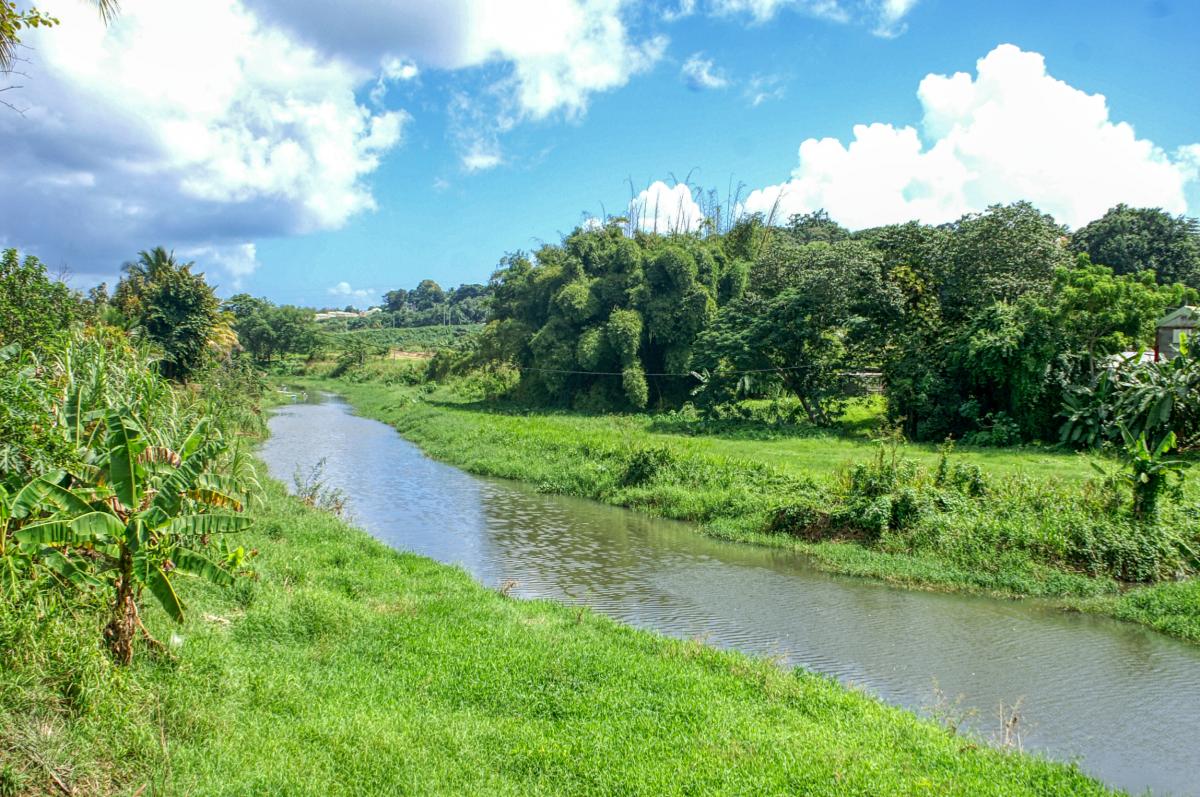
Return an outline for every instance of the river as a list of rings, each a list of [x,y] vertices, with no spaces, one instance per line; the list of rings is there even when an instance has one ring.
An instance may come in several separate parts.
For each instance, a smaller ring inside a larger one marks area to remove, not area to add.
[[[431,459],[385,424],[358,416],[340,398],[315,396],[312,401],[280,407],[273,415],[262,455],[274,477],[289,483],[297,467],[307,470],[324,457],[326,484],[346,491],[351,520],[390,546],[463,567],[483,584],[494,587],[512,580],[511,594],[584,604],[618,620],[671,635],[769,656],[833,676],[895,704],[928,714],[941,693],[974,731],[988,738],[999,731],[998,706],[1018,704],[1022,748],[1079,764],[1085,771],[1110,784],[1138,793],[1200,795],[1200,649],[1133,625],[1021,601],[904,590],[820,572],[795,553],[705,538],[691,526],[579,499],[541,494],[522,484],[476,477]]]

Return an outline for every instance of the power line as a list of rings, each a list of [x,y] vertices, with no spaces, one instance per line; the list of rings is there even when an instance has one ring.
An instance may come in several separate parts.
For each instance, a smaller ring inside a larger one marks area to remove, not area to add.
[[[552,369],[521,366],[512,366],[521,371],[598,376],[602,375],[613,376],[623,376],[625,372],[605,372],[559,369]],[[774,373],[783,371],[804,370],[809,366],[791,366],[783,367],[710,372],[709,376],[719,376],[740,375],[762,373]],[[696,377],[700,375],[696,372],[674,373],[662,372],[658,373],[650,372],[643,375],[650,377]]]

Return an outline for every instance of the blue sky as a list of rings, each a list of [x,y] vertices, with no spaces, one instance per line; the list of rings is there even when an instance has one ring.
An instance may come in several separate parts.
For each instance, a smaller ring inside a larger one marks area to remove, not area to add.
[[[394,17],[346,3],[343,18],[322,19],[316,3],[220,0],[210,20],[168,0],[124,3],[124,17],[106,32],[64,0],[62,26],[35,41],[33,86],[22,91],[26,114],[0,116],[0,135],[19,144],[0,156],[0,165],[28,194],[0,207],[0,242],[31,250],[85,282],[109,276],[136,250],[161,243],[193,256],[223,287],[311,305],[371,304],[381,292],[431,277],[446,285],[486,279],[503,253],[557,240],[588,216],[626,213],[632,192],[672,177],[721,190],[741,182],[751,211],[778,196],[789,211],[823,206],[854,227],[918,216],[934,222],[1026,195],[1067,223],[1080,224],[1117,200],[1200,214],[1199,168],[1200,3],[1171,1],[958,3],[942,0],[702,0],[692,7],[597,0],[549,0],[539,9],[454,3],[395,2]],[[216,31],[243,30],[210,70],[192,67],[158,87],[143,77],[144,39],[208,24]],[[848,151],[856,125],[885,124]],[[106,68],[112,80],[105,86],[91,76]]]

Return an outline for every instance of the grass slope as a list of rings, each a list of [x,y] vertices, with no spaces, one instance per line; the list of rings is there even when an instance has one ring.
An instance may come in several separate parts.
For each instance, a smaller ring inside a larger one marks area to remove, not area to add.
[[[155,609],[146,618],[156,635],[177,640],[174,660],[157,659],[143,649],[129,670],[115,669],[98,649],[98,613],[79,607],[38,621],[29,605],[7,606],[0,616],[0,795],[62,793],[53,778],[80,794],[299,795],[701,795],[1084,795],[1108,792],[1073,768],[990,748],[815,675],[621,626],[595,614],[547,602],[513,600],[481,587],[460,570],[391,550],[331,516],[304,507],[271,483],[255,529],[244,541],[262,552],[253,562],[260,576],[226,591],[188,582],[189,620],[177,628]]]
[[[962,550],[896,550],[835,542],[804,542],[787,535],[763,533],[769,506],[787,500],[800,483],[830,476],[848,462],[868,460],[876,450],[869,441],[833,436],[753,440],[717,435],[702,436],[654,431],[670,424],[644,416],[590,416],[569,414],[497,412],[444,400],[421,400],[417,390],[372,382],[307,380],[308,389],[330,389],[345,394],[362,413],[390,424],[433,456],[476,473],[530,482],[543,491],[582,496],[702,524],[708,534],[802,551],[827,570],[883,580],[903,586],[1054,598],[1065,606],[1139,622],[1186,640],[1200,641],[1200,582],[1194,580],[1123,591],[1114,580],[1041,564],[1018,552],[998,550],[996,541],[951,529],[945,536],[960,543]],[[1019,476],[1048,487],[1082,483],[1092,471],[1085,456],[1041,451],[966,451],[955,456],[999,476]],[[655,480],[644,486],[621,486],[619,464],[631,449],[649,444],[666,447],[683,463],[684,478]],[[1071,521],[1055,517],[1053,492],[1040,499],[1046,510],[1028,510],[1050,524]],[[904,454],[929,465],[937,459],[933,448],[913,446]],[[973,518],[977,524],[986,525],[990,518]]]

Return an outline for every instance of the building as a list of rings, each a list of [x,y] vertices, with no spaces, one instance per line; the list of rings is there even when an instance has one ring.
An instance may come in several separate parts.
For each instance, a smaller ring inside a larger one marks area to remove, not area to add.
[[[1156,323],[1155,361],[1172,359],[1179,355],[1181,339],[1186,335],[1190,343],[1197,340],[1197,331],[1200,326],[1200,307],[1185,305],[1168,314]]]

